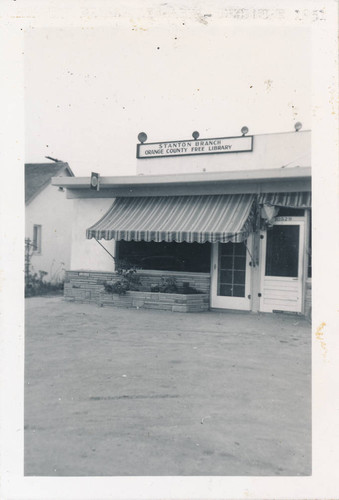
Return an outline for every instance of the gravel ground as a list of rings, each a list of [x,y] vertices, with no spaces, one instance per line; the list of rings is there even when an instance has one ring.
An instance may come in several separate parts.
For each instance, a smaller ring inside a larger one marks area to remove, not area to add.
[[[278,314],[250,314],[213,312],[185,314],[146,310],[124,309],[66,302],[60,297],[26,298],[25,383],[25,474],[40,476],[194,476],[217,475],[294,476],[311,474],[311,327],[305,320],[298,316]]]

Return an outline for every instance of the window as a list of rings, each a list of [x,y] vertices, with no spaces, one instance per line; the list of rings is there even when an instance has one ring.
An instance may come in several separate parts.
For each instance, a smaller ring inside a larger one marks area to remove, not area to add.
[[[33,251],[36,253],[41,253],[41,225],[34,225],[33,228],[33,243],[32,241],[33,247]]]
[[[180,271],[187,272],[210,272],[210,252],[211,247],[210,243],[187,243],[167,242],[123,241],[119,241],[118,252],[118,258],[122,260],[127,260],[132,264],[141,269],[148,270]]]
[[[265,276],[291,277],[298,277],[299,242],[299,225],[276,225],[267,231],[266,263]]]
[[[279,209],[278,216],[297,216],[301,217],[304,216],[305,211],[302,209],[286,207],[278,207]]]

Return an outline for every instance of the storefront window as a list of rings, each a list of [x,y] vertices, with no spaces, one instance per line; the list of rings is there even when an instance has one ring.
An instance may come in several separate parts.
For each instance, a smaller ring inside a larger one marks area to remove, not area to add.
[[[142,241],[138,242],[132,241],[128,242],[123,240],[118,243],[118,258],[126,260],[141,269],[148,270],[180,271],[185,272],[210,272],[210,258],[211,246],[209,242],[201,244],[197,243],[155,242],[148,242]]]

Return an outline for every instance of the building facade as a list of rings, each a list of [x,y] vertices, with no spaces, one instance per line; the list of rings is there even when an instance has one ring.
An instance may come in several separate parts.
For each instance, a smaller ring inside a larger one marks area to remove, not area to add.
[[[67,197],[73,199],[74,208],[71,259],[66,294],[69,299],[97,302],[100,286],[115,273],[115,259],[127,260],[140,269],[139,273],[152,284],[165,275],[175,276],[177,280],[208,294],[210,308],[263,312],[283,311],[311,315],[311,135],[309,131],[299,132],[225,138],[199,139],[196,135],[192,140],[155,143],[140,142],[137,147],[137,176],[101,177],[98,191],[90,188],[90,178],[53,179],[53,184],[67,188]]]
[[[47,274],[45,280],[54,283],[63,281],[65,270],[70,268],[70,259],[72,234],[72,203],[65,199],[65,194],[63,187],[59,189],[51,184],[52,177],[59,176],[63,178],[73,177],[73,173],[67,163],[61,162],[41,163],[34,164],[30,163],[25,165],[25,237],[30,240],[31,247],[30,270],[32,274],[42,271]]]

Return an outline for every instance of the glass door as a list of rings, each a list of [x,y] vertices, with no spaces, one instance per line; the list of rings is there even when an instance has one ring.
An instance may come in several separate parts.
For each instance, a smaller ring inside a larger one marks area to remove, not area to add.
[[[249,310],[251,305],[250,295],[250,272],[249,265],[250,265],[248,252],[246,247],[250,244],[250,237],[246,242],[238,243],[217,243],[213,245],[212,256],[212,271],[211,294],[211,307],[244,310]]]

